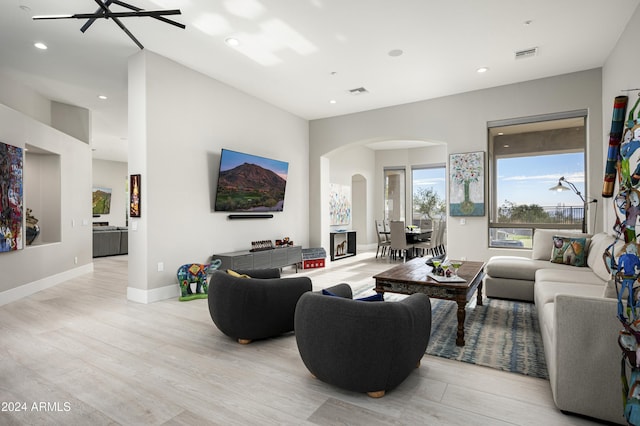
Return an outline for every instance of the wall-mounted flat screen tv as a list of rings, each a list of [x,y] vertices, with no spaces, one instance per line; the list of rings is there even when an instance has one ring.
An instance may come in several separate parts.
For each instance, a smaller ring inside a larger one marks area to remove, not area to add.
[[[112,190],[111,188],[97,187],[93,187],[92,203],[93,215],[110,214],[110,209]]]
[[[286,183],[288,172],[288,162],[281,161],[225,149],[222,148],[215,203],[215,211],[240,212],[258,212],[283,211]]]

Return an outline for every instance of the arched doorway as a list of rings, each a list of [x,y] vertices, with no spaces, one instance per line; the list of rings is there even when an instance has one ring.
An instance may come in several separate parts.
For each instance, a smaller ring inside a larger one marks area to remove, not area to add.
[[[356,174],[351,177],[352,195],[352,229],[356,232],[357,240],[360,245],[366,244],[367,240],[367,232],[369,227],[368,222],[367,195],[367,180],[362,174]]]

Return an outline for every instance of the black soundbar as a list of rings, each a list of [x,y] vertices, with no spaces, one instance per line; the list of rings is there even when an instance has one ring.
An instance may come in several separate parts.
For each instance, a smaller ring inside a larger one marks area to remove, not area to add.
[[[240,219],[263,219],[272,218],[275,216],[272,214],[231,214],[227,216],[229,220]]]

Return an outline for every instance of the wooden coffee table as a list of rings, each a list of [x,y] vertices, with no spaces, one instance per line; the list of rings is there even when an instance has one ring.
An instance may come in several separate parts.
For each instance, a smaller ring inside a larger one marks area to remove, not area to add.
[[[433,268],[427,265],[424,258],[416,258],[373,276],[376,281],[375,291],[379,293],[389,292],[405,294],[423,293],[435,298],[454,301],[458,303],[457,316],[458,324],[456,342],[456,346],[465,346],[464,327],[466,314],[465,309],[466,305],[477,290],[477,305],[482,305],[482,283],[484,262],[470,261],[464,261],[458,271],[458,275],[465,282],[439,282],[427,275]]]

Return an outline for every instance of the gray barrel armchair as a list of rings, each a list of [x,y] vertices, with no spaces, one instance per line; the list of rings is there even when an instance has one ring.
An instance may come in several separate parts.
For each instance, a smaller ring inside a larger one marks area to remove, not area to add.
[[[311,280],[307,277],[280,278],[280,272],[278,268],[270,269],[235,271],[241,274],[247,274],[252,278],[238,278],[221,271],[214,271],[211,277],[208,292],[208,304],[211,317],[215,325],[226,335],[235,339],[240,343],[247,344],[254,340],[276,336],[288,332],[293,331],[295,306],[301,295],[312,290]]]
[[[403,382],[414,369],[418,367],[428,345],[431,329],[431,305],[429,297],[423,294],[415,294],[397,302],[368,302],[352,300],[352,289],[346,284],[339,284],[326,290],[340,297],[328,296],[314,291],[301,296],[295,310],[295,336],[302,361],[310,372],[319,380],[350,391],[365,392],[372,397],[380,397]]]

